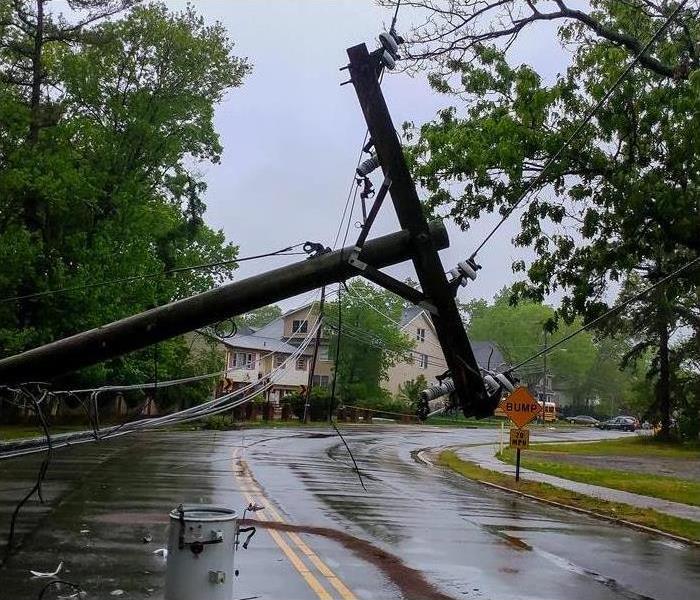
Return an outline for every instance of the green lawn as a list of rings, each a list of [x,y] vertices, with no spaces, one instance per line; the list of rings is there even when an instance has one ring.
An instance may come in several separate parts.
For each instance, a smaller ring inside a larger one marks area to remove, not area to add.
[[[683,444],[659,441],[650,436],[635,436],[589,443],[544,443],[534,444],[529,448],[541,452],[563,452],[571,454],[604,456],[608,455],[625,456],[654,456],[672,458],[691,458],[700,459],[700,443],[696,442]]]
[[[515,482],[514,477],[482,468],[473,463],[461,460],[453,451],[446,450],[440,454],[438,463],[466,477],[477,481],[491,483],[546,500],[557,502],[571,507],[584,509],[603,516],[621,519],[667,532],[700,542],[700,522],[693,521],[663,514],[650,509],[642,509],[624,504],[604,501],[542,483],[526,481]]]
[[[37,426],[23,425],[7,425],[5,426],[0,426],[0,443],[25,438],[40,437],[44,435],[43,430]],[[89,428],[89,426],[83,425],[76,425],[72,426],[52,426],[49,431],[53,434],[84,430]]]
[[[652,474],[606,469],[572,463],[543,460],[541,454],[531,454],[525,450],[521,455],[521,465],[525,468],[571,480],[678,502],[692,505],[700,506],[700,482],[671,477]],[[515,451],[506,448],[499,458],[514,465],[515,459]]]
[[[435,426],[448,427],[485,428],[491,428],[500,427],[501,420],[497,418],[484,418],[486,419],[466,418],[462,414],[455,416],[447,416],[437,415],[429,418],[422,424]]]

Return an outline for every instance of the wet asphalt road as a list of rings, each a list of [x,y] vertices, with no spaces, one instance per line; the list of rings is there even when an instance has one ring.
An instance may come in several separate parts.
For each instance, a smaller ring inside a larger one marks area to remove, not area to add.
[[[273,430],[147,434],[57,451],[44,488],[45,506],[31,500],[19,518],[21,547],[0,572],[0,599],[35,598],[45,581],[31,578],[27,569],[51,571],[63,560],[63,578],[80,583],[90,598],[162,598],[165,561],[152,552],[167,542],[167,512],[181,502],[221,503],[239,509],[251,498],[268,507],[257,515],[263,519],[302,527],[296,532],[259,529],[248,550],[237,553],[238,578],[234,598],[363,600],[397,598],[531,599],[694,599],[700,586],[700,549],[564,511],[481,486],[417,460],[418,450],[461,444],[495,442],[498,431],[378,426],[343,430],[363,473],[367,491],[363,491],[340,439],[322,430]],[[4,543],[14,503],[33,482],[40,456],[0,462],[0,534]],[[549,432],[550,437],[572,438],[572,434]],[[589,431],[574,434],[578,439],[595,435]],[[322,531],[304,532],[306,526],[326,528]],[[141,541],[146,532],[153,536],[151,544]],[[386,552],[402,560],[397,566]]]

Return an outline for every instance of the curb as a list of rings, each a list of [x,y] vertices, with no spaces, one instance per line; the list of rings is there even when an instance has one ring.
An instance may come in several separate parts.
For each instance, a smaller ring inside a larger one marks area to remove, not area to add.
[[[483,480],[470,479],[483,485],[503,491],[512,493],[522,497],[557,507],[563,509],[573,511],[616,524],[633,528],[645,532],[666,537],[685,544],[700,547],[700,542],[661,530],[604,514],[546,499]],[[464,478],[471,479],[463,475]]]
[[[415,457],[422,462],[431,466],[441,468],[471,481],[473,481],[491,488],[510,493],[538,502],[550,505],[565,510],[573,511],[594,518],[601,519],[622,526],[626,526],[647,533],[665,537],[684,544],[696,547],[700,547],[700,541],[694,540],[651,527],[585,509],[542,498],[531,494],[482,480],[474,479],[468,477],[450,469],[436,464],[420,455],[425,451],[431,449],[426,448],[416,451]]]

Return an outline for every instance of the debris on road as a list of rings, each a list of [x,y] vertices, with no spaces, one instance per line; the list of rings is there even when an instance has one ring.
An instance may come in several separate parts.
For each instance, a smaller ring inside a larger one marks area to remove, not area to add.
[[[31,575],[36,578],[45,578],[54,577],[59,574],[63,567],[63,562],[61,561],[58,566],[54,572],[42,572],[30,570]]]

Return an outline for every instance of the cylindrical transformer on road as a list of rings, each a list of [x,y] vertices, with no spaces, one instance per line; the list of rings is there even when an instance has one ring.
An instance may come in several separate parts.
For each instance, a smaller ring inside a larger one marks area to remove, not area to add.
[[[235,542],[238,526],[238,516],[236,511],[228,508],[206,505],[185,505],[171,511],[165,589],[165,600],[233,600]]]

